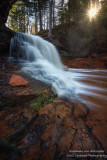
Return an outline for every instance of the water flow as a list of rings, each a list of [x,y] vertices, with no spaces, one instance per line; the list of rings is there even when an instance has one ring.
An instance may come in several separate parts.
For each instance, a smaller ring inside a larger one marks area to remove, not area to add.
[[[19,62],[25,62],[21,64],[23,65],[22,70],[28,74],[36,79],[40,80],[46,83],[51,84],[53,89],[58,95],[58,96],[62,96],[69,97],[73,96],[74,88],[74,83],[72,78],[72,74],[69,75],[69,72],[65,71],[64,70],[64,66],[61,61],[60,57],[57,50],[54,45],[38,36],[36,36],[20,33],[16,33],[16,35],[11,39],[10,52],[10,57],[13,57],[17,51],[17,58]]]
[[[25,62],[23,63],[22,64],[22,70],[34,78],[42,81],[51,85],[53,89],[58,95],[58,96],[62,96],[68,98],[75,98],[80,97],[84,102],[86,101],[90,103],[90,104],[95,102],[90,101],[90,98],[86,98],[90,96],[94,96],[98,97],[98,99],[102,98],[104,101],[105,97],[106,93],[107,95],[107,90],[100,85],[96,85],[96,83],[98,84],[102,83],[106,83],[107,77],[107,71],[102,70],[104,74],[100,74],[102,73],[102,71],[94,70],[83,70],[69,69],[62,64],[59,54],[54,45],[43,39],[38,36],[36,36],[20,33],[16,33],[16,35],[11,40],[10,53],[10,57],[14,57],[16,52],[17,52],[17,54],[16,58],[17,58],[19,62]]]
[[[31,35],[27,34],[19,33],[21,32],[16,32],[15,37],[11,39],[10,52],[10,58],[11,56],[12,58],[17,51],[17,56],[18,60],[25,60],[31,63],[31,62],[35,62],[39,60],[44,61],[42,60],[46,60],[58,68],[61,69],[63,68],[63,65],[61,61],[57,51],[54,45],[53,45],[47,41],[38,36]]]

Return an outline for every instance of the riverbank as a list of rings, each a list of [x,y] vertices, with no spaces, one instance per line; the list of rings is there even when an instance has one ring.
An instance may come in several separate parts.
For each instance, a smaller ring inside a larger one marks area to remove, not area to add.
[[[21,72],[20,67],[17,63],[8,63],[2,61],[0,67],[0,107],[0,154],[1,160],[3,160],[7,158],[16,160],[20,159],[24,160],[29,159],[54,160],[67,160],[71,157],[76,160],[79,151],[81,157],[86,156],[91,159],[91,156],[96,154],[91,151],[94,150],[98,156],[99,155],[98,150],[100,151],[100,155],[104,154],[104,150],[106,150],[100,142],[98,138],[93,134],[91,126],[87,122],[87,117],[89,114],[89,109],[83,104],[82,104],[77,100],[70,100],[59,98],[53,93],[50,86],[43,83],[32,78]],[[17,75],[22,77],[30,83],[24,86],[18,86],[14,87],[9,84],[12,75]],[[88,157],[85,151],[89,151],[90,154]]]
[[[98,55],[96,54],[94,54],[88,57],[82,58],[72,58],[72,57],[67,55],[65,56],[66,55],[61,55],[62,60],[64,64],[70,68],[74,68],[87,69],[107,69],[107,56],[106,54],[102,54]]]

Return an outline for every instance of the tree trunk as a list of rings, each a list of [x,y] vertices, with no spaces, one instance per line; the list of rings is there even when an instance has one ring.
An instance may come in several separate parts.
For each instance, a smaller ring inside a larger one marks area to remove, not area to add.
[[[53,0],[53,28],[55,25],[55,11],[54,13],[55,5],[55,0]]]
[[[61,6],[63,7],[64,3],[64,0],[62,0]]]
[[[47,11],[47,31],[49,27],[49,16]]]
[[[45,9],[44,11],[44,23],[43,21],[44,27],[44,31],[45,29],[45,23],[46,25],[45,16]]]
[[[40,32],[42,29],[42,15],[41,6],[41,2],[38,1],[38,6],[39,12],[39,16],[40,28]]]
[[[34,0],[34,10],[35,22],[35,27],[34,25],[35,29],[35,35],[37,31],[36,26],[36,0]]]
[[[52,12],[53,0],[50,0],[49,9],[49,28],[48,37],[51,38],[52,38]]]

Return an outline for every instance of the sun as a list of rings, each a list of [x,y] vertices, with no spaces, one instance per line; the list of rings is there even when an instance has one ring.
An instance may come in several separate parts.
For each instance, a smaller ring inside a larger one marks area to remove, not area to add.
[[[88,10],[88,14],[90,18],[90,20],[95,17],[96,17],[97,12],[96,7],[91,7],[89,11]]]
[[[101,4],[99,3],[92,4],[91,2],[90,7],[88,11],[88,15],[90,19],[90,22],[94,17],[95,19],[98,13],[101,8]]]
[[[96,17],[98,11],[97,11],[96,7],[91,7],[89,11],[88,10],[88,14],[90,18],[91,21],[92,19],[92,18]]]

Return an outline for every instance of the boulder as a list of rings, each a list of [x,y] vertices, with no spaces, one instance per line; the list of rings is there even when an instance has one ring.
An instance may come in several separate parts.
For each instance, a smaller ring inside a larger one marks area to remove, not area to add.
[[[12,75],[12,77],[10,79],[9,84],[13,87],[25,86],[28,85],[29,82],[22,77],[18,75]]]

